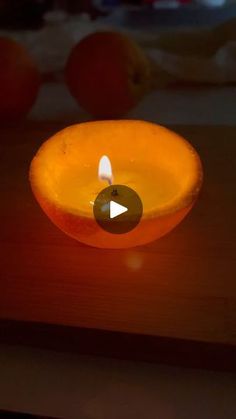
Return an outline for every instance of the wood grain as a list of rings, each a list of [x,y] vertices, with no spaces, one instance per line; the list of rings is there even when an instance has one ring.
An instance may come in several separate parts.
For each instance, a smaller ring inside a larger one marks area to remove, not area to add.
[[[19,127],[1,129],[0,180],[1,201],[0,214],[1,223],[0,238],[0,319],[5,320],[33,322],[82,328],[87,328],[132,334],[171,338],[182,341],[205,342],[212,344],[236,345],[236,163],[236,127],[173,127],[176,131],[187,137],[200,153],[203,162],[205,179],[201,195],[195,207],[187,218],[169,235],[144,247],[127,250],[101,250],[87,247],[66,236],[48,220],[33,198],[28,181],[28,167],[33,155],[42,141],[62,127],[56,124],[28,123]]]

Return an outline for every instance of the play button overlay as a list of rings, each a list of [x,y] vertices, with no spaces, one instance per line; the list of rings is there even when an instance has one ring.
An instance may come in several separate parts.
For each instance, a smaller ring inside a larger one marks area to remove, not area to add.
[[[109,233],[118,234],[122,234],[127,233],[135,228],[138,224],[142,216],[143,208],[142,202],[138,194],[132,189],[123,185],[112,185],[100,191],[93,205],[94,216],[99,226]]]
[[[111,219],[116,217],[128,211],[128,208],[121,205],[114,201],[110,201],[110,217]]]

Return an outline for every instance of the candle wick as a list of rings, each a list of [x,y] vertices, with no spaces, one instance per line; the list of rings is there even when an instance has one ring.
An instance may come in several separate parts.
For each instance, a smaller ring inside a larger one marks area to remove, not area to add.
[[[114,196],[117,196],[118,194],[118,192],[116,188],[113,188],[112,192],[110,193]]]

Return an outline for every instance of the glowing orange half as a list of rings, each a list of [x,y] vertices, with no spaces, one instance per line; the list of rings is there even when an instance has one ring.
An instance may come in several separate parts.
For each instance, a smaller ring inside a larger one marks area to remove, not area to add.
[[[161,126],[142,121],[130,120],[104,121],[83,123],[66,128],[52,137],[41,146],[31,163],[30,172],[30,181],[34,195],[42,208],[54,224],[70,236],[89,245],[104,248],[125,248],[144,244],[159,238],[170,231],[182,220],[192,207],[198,195],[202,182],[202,168],[199,156],[190,144],[180,136]],[[98,163],[102,155],[108,156],[112,164],[114,183],[126,185],[134,189],[139,195],[143,204],[143,216],[137,227],[128,233],[119,235],[106,232],[99,227],[93,216],[93,204],[98,193],[107,186],[107,181],[101,181],[98,177]]]

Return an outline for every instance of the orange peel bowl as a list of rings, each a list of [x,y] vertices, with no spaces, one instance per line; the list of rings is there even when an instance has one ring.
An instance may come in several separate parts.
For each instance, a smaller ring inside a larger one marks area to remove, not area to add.
[[[33,192],[39,204],[54,224],[67,234],[85,244],[101,248],[126,248],[145,244],[161,237],[177,226],[190,210],[195,202],[201,187],[203,176],[201,161],[196,151],[185,139],[173,132],[161,126],[149,122],[134,120],[122,120],[118,121],[99,121],[83,123],[71,126],[59,132],[42,144],[31,163],[30,170],[30,181]],[[138,225],[128,233],[120,234],[114,234],[104,231],[97,223],[93,215],[93,204],[97,194],[108,185],[98,179],[98,164],[100,157],[105,154],[111,159],[114,177],[114,183],[127,185],[135,190],[139,195],[143,204],[143,215]]]

